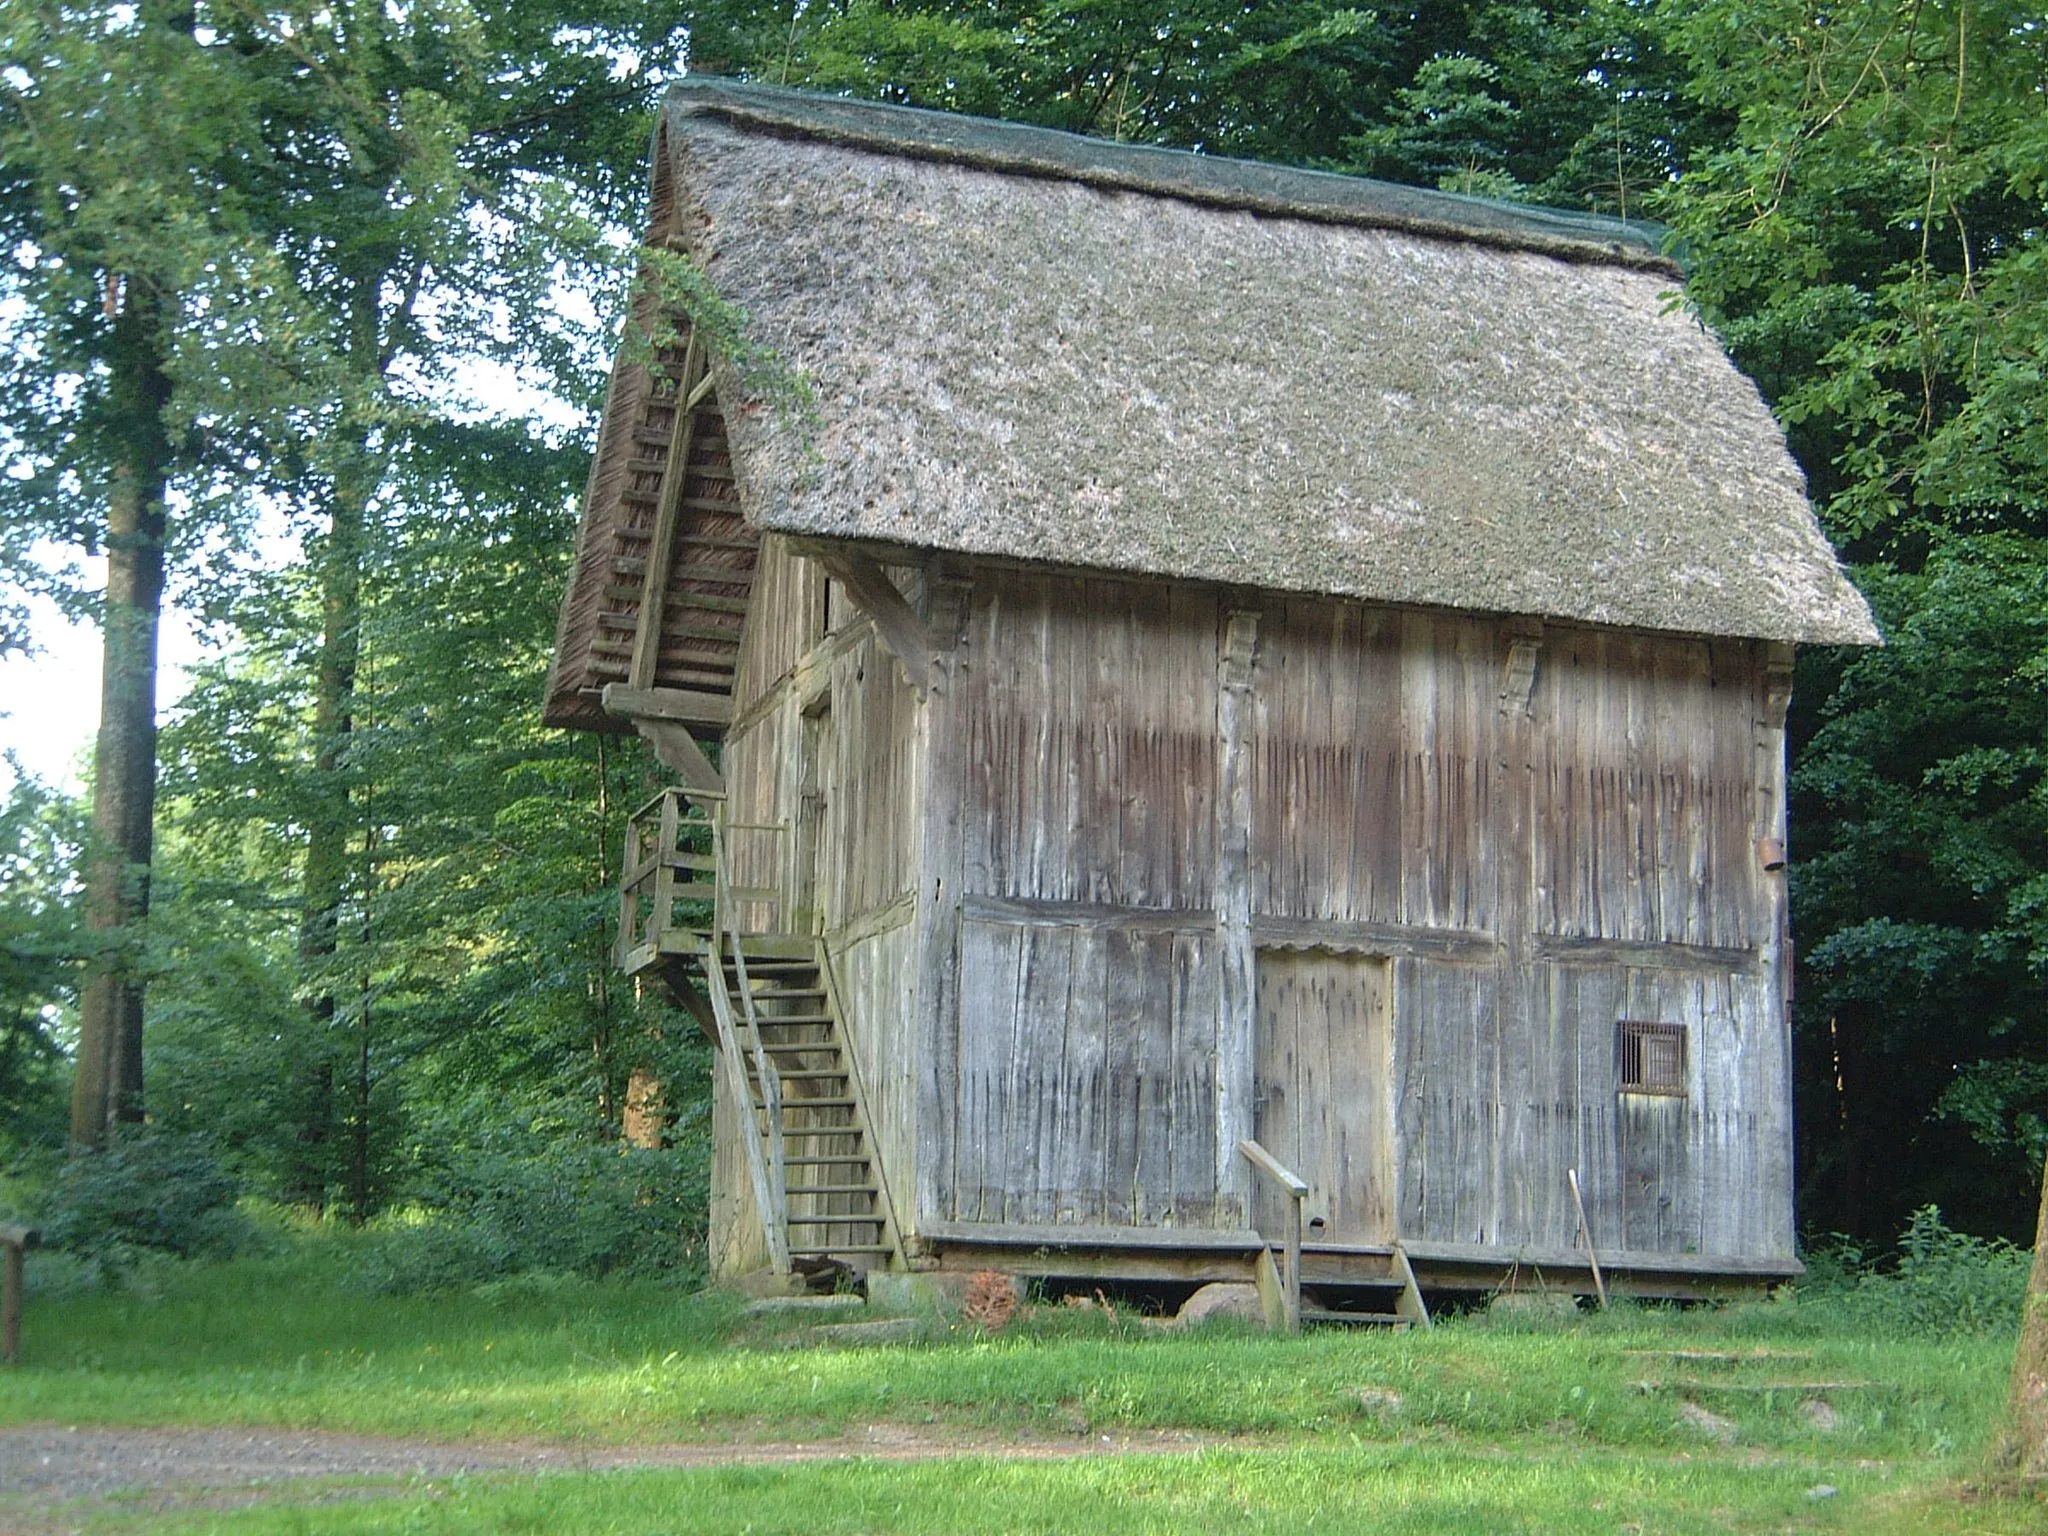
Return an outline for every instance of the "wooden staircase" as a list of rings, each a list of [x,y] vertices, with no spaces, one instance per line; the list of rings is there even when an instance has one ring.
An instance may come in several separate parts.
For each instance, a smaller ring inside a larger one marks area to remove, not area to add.
[[[618,963],[627,974],[657,980],[697,1019],[714,1046],[730,1102],[747,1107],[754,1131],[740,1146],[774,1270],[779,1274],[877,1268],[899,1263],[900,1247],[856,1057],[846,1034],[823,940],[807,934],[749,931],[765,918],[771,931],[783,904],[780,889],[732,882],[731,839],[751,840],[758,857],[788,829],[728,820],[722,794],[692,788],[664,790],[629,819],[622,895]]]
[[[707,941],[699,958],[704,987],[725,989],[735,1025],[736,1043],[746,1068],[747,1101],[771,1176],[779,1170],[783,1241],[792,1268],[809,1269],[838,1264],[855,1270],[888,1266],[900,1253],[856,1062],[847,1042],[821,941],[811,937],[752,935],[722,945]]]

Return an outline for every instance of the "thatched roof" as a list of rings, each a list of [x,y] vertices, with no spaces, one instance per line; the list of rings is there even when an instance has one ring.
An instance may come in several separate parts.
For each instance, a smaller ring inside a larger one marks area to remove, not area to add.
[[[748,338],[809,381],[816,408],[792,410],[751,394],[727,364],[716,365],[741,507],[755,530],[1442,607],[1804,643],[1874,640],[1868,609],[1838,568],[1771,414],[1709,333],[1673,302],[1678,274],[1644,226],[714,80],[671,92],[656,139],[657,236],[683,244],[748,320]]]

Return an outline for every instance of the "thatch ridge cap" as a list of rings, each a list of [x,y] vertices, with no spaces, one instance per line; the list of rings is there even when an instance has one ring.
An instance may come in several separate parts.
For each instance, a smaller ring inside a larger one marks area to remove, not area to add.
[[[1201,205],[1286,217],[1393,230],[1415,235],[1683,275],[1679,262],[1665,250],[1669,232],[1661,224],[1496,200],[1330,172],[1091,137],[1055,129],[707,76],[690,76],[669,86],[663,115],[709,116],[744,130],[815,140],[847,148],[959,165],[995,173],[1072,181],[1094,187],[1170,197]]]

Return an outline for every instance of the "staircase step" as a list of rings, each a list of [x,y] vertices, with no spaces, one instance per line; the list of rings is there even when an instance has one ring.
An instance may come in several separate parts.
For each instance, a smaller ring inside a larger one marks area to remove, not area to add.
[[[846,1069],[814,1069],[788,1070],[778,1069],[778,1076],[784,1081],[795,1080],[826,1079],[845,1080],[850,1077]],[[787,1102],[807,1102],[801,1099]]]
[[[788,1219],[791,1226],[819,1226],[834,1227],[879,1225],[881,1218],[878,1212],[871,1212],[864,1214],[826,1215],[802,1215],[792,1213]]]
[[[785,1027],[812,1026],[833,1023],[833,1016],[827,1013],[765,1016],[757,1016],[756,1023],[762,1026],[781,1026]]]
[[[786,1157],[784,1160],[785,1166],[823,1166],[830,1165],[845,1166],[857,1164],[865,1165],[869,1160],[865,1154],[843,1154],[839,1155],[810,1155]]]
[[[1406,1328],[1412,1326],[1409,1318],[1389,1313],[1356,1312],[1304,1307],[1300,1317],[1304,1324],[1331,1326]]]
[[[834,1244],[828,1247],[800,1249],[792,1248],[789,1253],[792,1258],[826,1258],[843,1253],[866,1253],[887,1254],[895,1252],[893,1245],[882,1243],[872,1244]]]
[[[828,1184],[824,1185],[791,1185],[786,1187],[785,1192],[789,1196],[804,1195],[877,1194],[878,1186],[871,1184]]]

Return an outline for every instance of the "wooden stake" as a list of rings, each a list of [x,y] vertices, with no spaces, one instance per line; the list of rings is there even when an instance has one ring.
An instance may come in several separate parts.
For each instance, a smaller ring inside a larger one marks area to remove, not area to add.
[[[1589,1225],[1576,1168],[1568,1169],[1568,1179],[1577,1214],[1578,1234],[1587,1251],[1599,1304],[1602,1311],[1608,1310],[1608,1296]]]
[[[40,1234],[33,1229],[17,1226],[0,1226],[0,1255],[4,1255],[4,1278],[0,1278],[0,1363],[19,1364],[24,1288],[24,1251],[39,1245]]]

